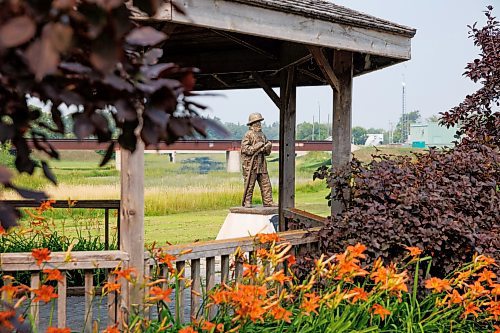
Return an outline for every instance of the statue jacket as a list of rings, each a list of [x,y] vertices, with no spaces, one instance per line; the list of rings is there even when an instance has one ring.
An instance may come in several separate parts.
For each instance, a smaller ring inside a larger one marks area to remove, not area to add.
[[[265,145],[268,141],[263,132],[256,132],[252,130],[248,130],[244,136],[241,143],[241,153],[242,167],[244,178],[251,172],[259,174],[260,173],[268,173],[267,168],[267,163],[265,157],[266,156],[270,155],[272,146],[269,144],[266,148],[261,148],[261,152],[257,154],[254,160],[253,166],[253,170],[249,170],[252,168],[251,163],[252,157],[259,149],[259,143]]]

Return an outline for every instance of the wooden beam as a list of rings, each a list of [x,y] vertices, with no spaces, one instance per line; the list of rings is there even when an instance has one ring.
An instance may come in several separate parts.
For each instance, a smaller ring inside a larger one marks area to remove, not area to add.
[[[387,57],[407,60],[410,59],[411,43],[411,36],[366,28],[362,28],[319,19],[307,18],[301,15],[281,12],[266,8],[244,4],[240,1],[216,0],[186,0],[178,3],[187,11],[188,15],[184,15],[175,11],[168,11],[155,17],[157,19],[171,20],[176,23],[180,23],[270,38],[305,44],[379,55]]]
[[[281,78],[280,97],[281,101],[280,114],[280,131],[279,136],[280,140],[279,153],[279,226],[281,232],[287,230],[286,221],[284,215],[284,209],[293,208],[295,204],[295,146],[296,124],[296,68],[292,66],[281,72]],[[284,45],[282,52],[282,62],[285,64],[290,63],[287,54],[289,54],[287,45]]]
[[[323,52],[321,48],[316,46],[308,46],[309,50],[311,54],[314,58],[318,66],[322,72],[325,78],[330,85],[336,92],[340,92],[340,84],[339,80],[335,74]]]
[[[351,160],[351,143],[352,121],[352,92],[353,70],[353,53],[348,51],[334,51],[333,70],[339,79],[340,89],[336,94],[334,91],[333,111],[332,124],[332,167],[337,168],[342,168],[347,166]],[[338,214],[343,208],[340,202],[332,201],[332,215]]]
[[[133,153],[124,149],[121,152],[121,204],[120,215],[121,219],[120,232],[120,250],[129,253],[129,267],[136,269],[138,281],[133,285],[129,284],[129,294],[127,308],[131,311],[130,313],[142,311],[142,305],[144,298],[144,289],[141,288],[144,274],[144,143],[138,138],[136,149]]]
[[[213,50],[207,49],[188,51],[181,49],[171,49],[167,41],[165,48],[166,49],[164,57],[166,62],[172,62],[184,65],[198,67],[202,70],[201,75],[208,74],[224,74],[239,73],[257,71],[278,71],[280,68],[280,61],[269,59],[259,54],[251,55],[249,51],[245,49],[217,49]]]
[[[263,49],[246,41],[231,34],[226,32],[212,29],[209,29],[212,31],[217,34],[226,38],[246,48],[266,57],[267,58],[275,60],[278,58],[273,54]]]
[[[325,84],[329,83],[323,78],[315,74],[310,72],[310,71],[300,68],[297,70],[302,74],[306,75],[316,80]]]
[[[252,72],[251,76],[256,82],[266,93],[271,99],[278,108],[281,108],[281,102],[280,98],[276,93],[263,79],[257,72]]]
[[[301,210],[294,208],[289,209],[285,209],[284,214],[285,218],[292,220],[301,225],[303,225],[307,228],[323,227],[327,221],[327,219],[323,217]]]

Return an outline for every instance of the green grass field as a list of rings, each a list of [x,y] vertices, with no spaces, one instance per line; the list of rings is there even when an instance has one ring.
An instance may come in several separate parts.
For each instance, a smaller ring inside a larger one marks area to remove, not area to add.
[[[197,154],[177,154],[177,163],[170,163],[167,156],[158,154],[145,154],[145,236],[147,242],[176,243],[214,239],[228,212],[229,207],[240,205],[243,191],[243,181],[241,174],[222,171],[212,171],[207,174],[200,174],[193,170],[196,164],[182,162],[201,156]],[[120,177],[113,162],[102,168],[97,167],[101,156],[92,151],[62,151],[61,161],[52,161],[51,166],[60,183],[57,187],[52,185],[39,173],[34,176],[17,176],[15,181],[17,185],[44,190],[54,199],[62,200],[107,199],[120,199]],[[330,211],[325,197],[328,193],[325,182],[320,180],[313,181],[312,176],[315,169],[329,160],[329,154],[313,152],[296,159],[296,207],[326,217]],[[70,213],[63,209],[55,209],[49,213],[49,219],[54,221],[56,228],[70,235],[82,230],[88,233],[103,233],[103,211],[87,211],[76,210]],[[277,155],[270,155],[268,162],[274,197],[277,202],[278,165]],[[356,151],[354,154],[366,162],[375,151],[372,147]],[[206,154],[211,159],[225,168],[225,154]],[[408,154],[409,149],[383,149],[383,153]],[[17,199],[12,192],[0,192],[0,198]],[[261,203],[259,190],[254,194],[254,204]]]

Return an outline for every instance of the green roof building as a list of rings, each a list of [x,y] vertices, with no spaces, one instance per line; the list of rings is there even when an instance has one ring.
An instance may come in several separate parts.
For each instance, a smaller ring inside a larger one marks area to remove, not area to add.
[[[432,146],[442,147],[445,146],[451,146],[454,144],[452,142],[457,140],[454,137],[458,127],[452,127],[448,128],[441,126],[436,122],[431,122],[424,124],[410,124],[410,133],[408,141],[412,144],[412,147],[419,148],[424,148]]]

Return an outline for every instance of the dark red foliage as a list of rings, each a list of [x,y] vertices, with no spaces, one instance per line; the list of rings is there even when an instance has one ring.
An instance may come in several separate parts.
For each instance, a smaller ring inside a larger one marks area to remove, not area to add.
[[[138,137],[135,133],[138,129],[140,137],[146,144],[172,143],[178,139],[196,133],[205,135],[208,122],[204,122],[196,113],[203,107],[186,99],[194,85],[194,68],[181,68],[174,64],[160,62],[163,52],[161,45],[168,35],[149,26],[142,26],[131,18],[131,11],[122,0],[29,0],[23,1],[7,0],[0,2],[0,143],[11,142],[16,151],[15,165],[18,171],[32,174],[36,167],[42,167],[46,176],[55,184],[56,180],[45,161],[39,166],[31,157],[26,137],[32,137],[36,149],[43,151],[51,158],[59,158],[58,154],[46,141],[46,134],[36,130],[35,125],[57,133],[63,133],[70,130],[80,139],[92,136],[103,142],[110,142],[110,151],[112,143],[111,125],[102,113],[110,110],[119,133],[118,142],[124,149],[134,151]],[[52,102],[51,116],[53,125],[42,122],[40,111],[28,108],[27,96],[38,97],[42,102]],[[80,112],[73,114],[74,128],[65,129],[59,105],[80,105]],[[155,13],[162,1],[156,0],[133,0],[133,4],[143,12],[150,15]],[[0,215],[1,226],[9,227],[5,215]],[[106,154],[103,163],[107,162],[111,154]],[[11,182],[2,182],[7,187]]]
[[[431,148],[429,152],[409,157],[399,157],[380,155],[375,156],[372,162],[366,165],[354,159],[349,166],[341,170],[319,169],[315,176],[326,180],[332,190],[331,199],[343,204],[345,211],[329,219],[329,223],[321,232],[321,251],[333,253],[341,251],[346,245],[360,242],[366,245],[371,258],[381,257],[387,261],[396,260],[406,255],[404,246],[417,246],[424,250],[424,254],[433,256],[432,275],[444,276],[464,262],[470,261],[475,253],[483,253],[491,255],[500,263],[500,114],[497,108],[500,96],[500,24],[492,15],[492,8],[488,7],[486,14],[488,21],[484,28],[471,27],[472,38],[482,51],[480,58],[467,65],[465,75],[482,84],[481,88],[457,107],[442,114],[441,123],[450,126],[456,125],[460,127],[456,137],[460,139],[455,148],[439,150]]]
[[[441,151],[432,149],[428,153],[418,154],[414,157],[400,157],[378,156],[366,166],[355,160],[351,164],[352,178],[347,172],[329,173],[324,169],[319,171],[316,176],[320,178],[326,177],[333,190],[334,200],[341,200],[347,205],[345,213],[330,218],[328,226],[321,231],[322,249],[332,253],[341,251],[348,244],[362,243],[366,245],[371,258],[382,257],[388,261],[400,258],[407,254],[403,246],[417,246],[424,250],[425,254],[433,256],[433,273],[442,276],[449,272],[460,264],[471,259],[474,253],[485,253],[495,256],[500,262],[500,193],[498,188],[500,177],[500,155],[498,149],[493,149],[487,146],[469,146],[463,145],[454,149]]]
[[[466,66],[465,76],[469,77],[472,81],[481,83],[482,87],[473,94],[466,96],[465,100],[458,106],[447,112],[441,113],[441,124],[450,127],[458,124],[461,128],[457,134],[467,141],[472,140],[498,147],[500,144],[500,111],[499,113],[500,99],[500,25],[496,18],[492,14],[493,7],[488,5],[488,9],[485,13],[487,20],[486,25],[482,28],[477,28],[476,24],[469,26],[470,30],[470,36],[474,41],[474,45],[480,48],[481,52],[478,58]]]

